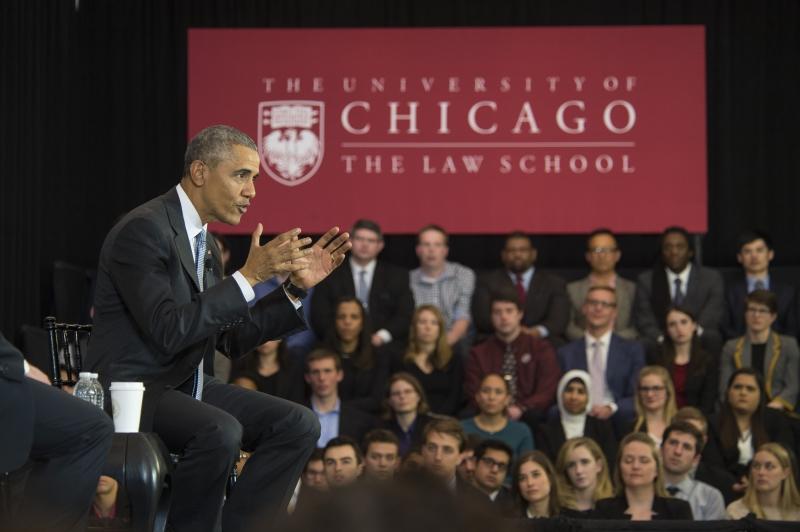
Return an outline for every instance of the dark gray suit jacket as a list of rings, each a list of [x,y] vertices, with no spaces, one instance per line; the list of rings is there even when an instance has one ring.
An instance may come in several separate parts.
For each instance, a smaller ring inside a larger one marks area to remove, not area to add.
[[[32,398],[28,383],[24,374],[24,367],[22,354],[0,334],[0,426],[6,431],[6,435],[0,439],[0,474],[17,469],[25,463],[28,458],[33,439],[33,427],[34,415]]]
[[[94,329],[87,353],[86,367],[98,372],[105,386],[112,381],[143,381],[146,387],[142,415],[141,430],[149,430],[154,406],[161,392],[187,381],[203,358],[206,372],[213,372],[213,356],[215,348],[232,357],[242,356],[264,341],[288,335],[304,327],[304,320],[280,288],[249,308],[235,280],[231,277],[221,280],[220,254],[212,238],[207,239],[209,254],[206,259],[205,290],[200,292],[194,262],[176,188],[128,213],[108,234],[101,250],[96,284]]]
[[[714,335],[718,337],[724,311],[724,291],[722,278],[717,271],[693,264],[690,273],[684,300],[682,305],[694,314],[698,323],[704,330],[703,335]],[[670,304],[670,295],[669,288],[666,284],[666,275],[663,267],[659,265],[654,269],[643,272],[637,279],[634,312],[636,328],[641,336],[650,340],[654,340],[664,333],[664,327],[666,311]],[[659,281],[654,285],[654,278]]]

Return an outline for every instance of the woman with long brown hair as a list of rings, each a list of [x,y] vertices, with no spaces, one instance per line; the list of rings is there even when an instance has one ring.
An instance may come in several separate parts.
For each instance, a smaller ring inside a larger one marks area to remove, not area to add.
[[[412,451],[418,449],[422,442],[423,430],[432,417],[427,415],[429,410],[424,390],[418,380],[411,374],[404,372],[399,372],[392,375],[389,379],[382,418],[382,427],[394,433],[400,442],[399,449],[400,456],[404,457]]]
[[[558,484],[553,465],[544,453],[533,450],[525,453],[516,461],[513,473],[513,487],[514,497],[517,502],[520,516],[530,518],[551,518],[557,516],[560,510],[559,505]]]

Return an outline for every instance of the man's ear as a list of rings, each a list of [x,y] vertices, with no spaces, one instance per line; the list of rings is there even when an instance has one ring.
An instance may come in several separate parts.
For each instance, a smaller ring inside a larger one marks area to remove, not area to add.
[[[194,160],[191,164],[189,170],[189,178],[195,186],[200,187],[204,185],[206,180],[206,173],[207,167],[203,161],[199,160]]]

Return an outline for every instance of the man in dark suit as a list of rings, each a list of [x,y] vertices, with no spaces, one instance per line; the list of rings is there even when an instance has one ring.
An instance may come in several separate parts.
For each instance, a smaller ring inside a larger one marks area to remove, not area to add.
[[[352,249],[350,259],[316,287],[311,303],[311,324],[319,338],[323,338],[333,328],[337,301],[344,297],[358,297],[367,312],[372,330],[371,343],[377,347],[388,344],[400,350],[405,346],[409,332],[410,319],[414,309],[414,302],[409,283],[409,271],[377,259],[384,246],[383,236],[379,226],[375,221],[361,219],[354,223],[351,233]]]
[[[321,426],[321,432],[316,447],[325,447],[329,440],[342,436],[346,436],[360,442],[367,432],[373,428],[375,421],[372,416],[355,407],[341,401],[338,394],[338,385],[342,380],[344,375],[340,357],[335,353],[324,348],[319,348],[312,351],[307,357],[305,379],[311,389],[311,393],[308,404],[318,418]]]
[[[476,487],[480,490],[490,499],[493,509],[499,517],[515,517],[514,498],[511,491],[503,485],[510,471],[513,458],[513,451],[505,442],[495,439],[487,439],[479,443],[475,449],[474,454],[476,465],[474,477]]]
[[[635,416],[634,399],[639,371],[645,364],[644,350],[638,342],[624,339],[613,332],[613,326],[616,315],[616,297],[614,289],[606,286],[589,288],[582,310],[587,328],[584,337],[558,349],[558,357],[563,372],[576,369],[587,371],[591,375],[592,385],[591,409],[589,415],[602,419],[612,419],[618,435],[622,435]]]
[[[525,333],[538,338],[547,338],[557,347],[565,342],[564,336],[569,318],[570,305],[564,281],[557,276],[534,268],[537,256],[537,252],[528,236],[516,231],[507,237],[501,257],[504,267],[487,273],[478,278],[472,303],[472,314],[478,334],[478,340],[482,340],[493,333],[491,317],[491,302],[493,293],[511,291],[516,293],[523,309],[523,325]]]
[[[106,386],[109,381],[143,381],[145,386],[141,430],[157,432],[171,452],[182,454],[173,476],[173,497],[168,521],[175,531],[210,531],[218,526],[226,481],[240,448],[253,453],[222,511],[222,525],[226,532],[245,530],[266,515],[286,508],[299,474],[318,437],[318,422],[311,412],[300,405],[220,382],[211,375],[214,349],[236,358],[267,340],[279,338],[305,326],[300,310],[305,291],[318,283],[342,262],[349,245],[347,233],[336,237],[337,229],[330,230],[312,248],[304,248],[311,240],[298,238],[299,228],[287,232],[261,246],[261,223],[255,229],[245,266],[222,280],[219,251],[211,238],[205,240],[207,222],[217,221],[236,226],[255,195],[254,181],[260,170],[256,145],[246,134],[226,126],[213,126],[198,133],[187,146],[181,183],[169,192],[131,211],[110,231],[101,250],[95,297],[95,327],[85,365],[99,372]],[[284,285],[248,308],[248,302],[255,298],[252,286],[280,273],[291,273]]]
[[[747,231],[740,236],[737,260],[743,266],[744,275],[728,285],[726,292],[726,309],[723,333],[727,340],[745,335],[746,327],[744,319],[747,294],[759,289],[772,291],[777,296],[777,318],[771,327],[780,334],[796,337],[798,333],[796,287],[781,282],[770,276],[769,266],[774,257],[774,252],[771,238],[765,233],[757,231]]]
[[[643,272],[637,280],[634,310],[636,327],[649,353],[657,354],[663,339],[667,309],[672,305],[681,305],[697,318],[699,336],[704,347],[711,353],[719,353],[723,342],[719,331],[724,312],[724,291],[722,278],[717,271],[690,263],[694,255],[689,233],[682,227],[669,227],[661,234],[661,259],[652,270]]]
[[[0,475],[9,472],[10,507],[0,506],[0,530],[40,530],[81,531],[86,529],[87,516],[103,465],[110,449],[113,430],[111,419],[99,409],[51,386],[49,379],[42,371],[26,362],[21,353],[0,334],[0,424],[7,433],[0,440]]]

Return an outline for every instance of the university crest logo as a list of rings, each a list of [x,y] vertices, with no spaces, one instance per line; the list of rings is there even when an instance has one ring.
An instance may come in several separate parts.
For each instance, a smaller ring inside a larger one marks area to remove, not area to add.
[[[259,102],[259,123],[258,132],[260,161],[269,175],[276,181],[287,186],[294,186],[304,183],[314,175],[320,166],[324,151],[324,102],[307,100],[284,100]]]

